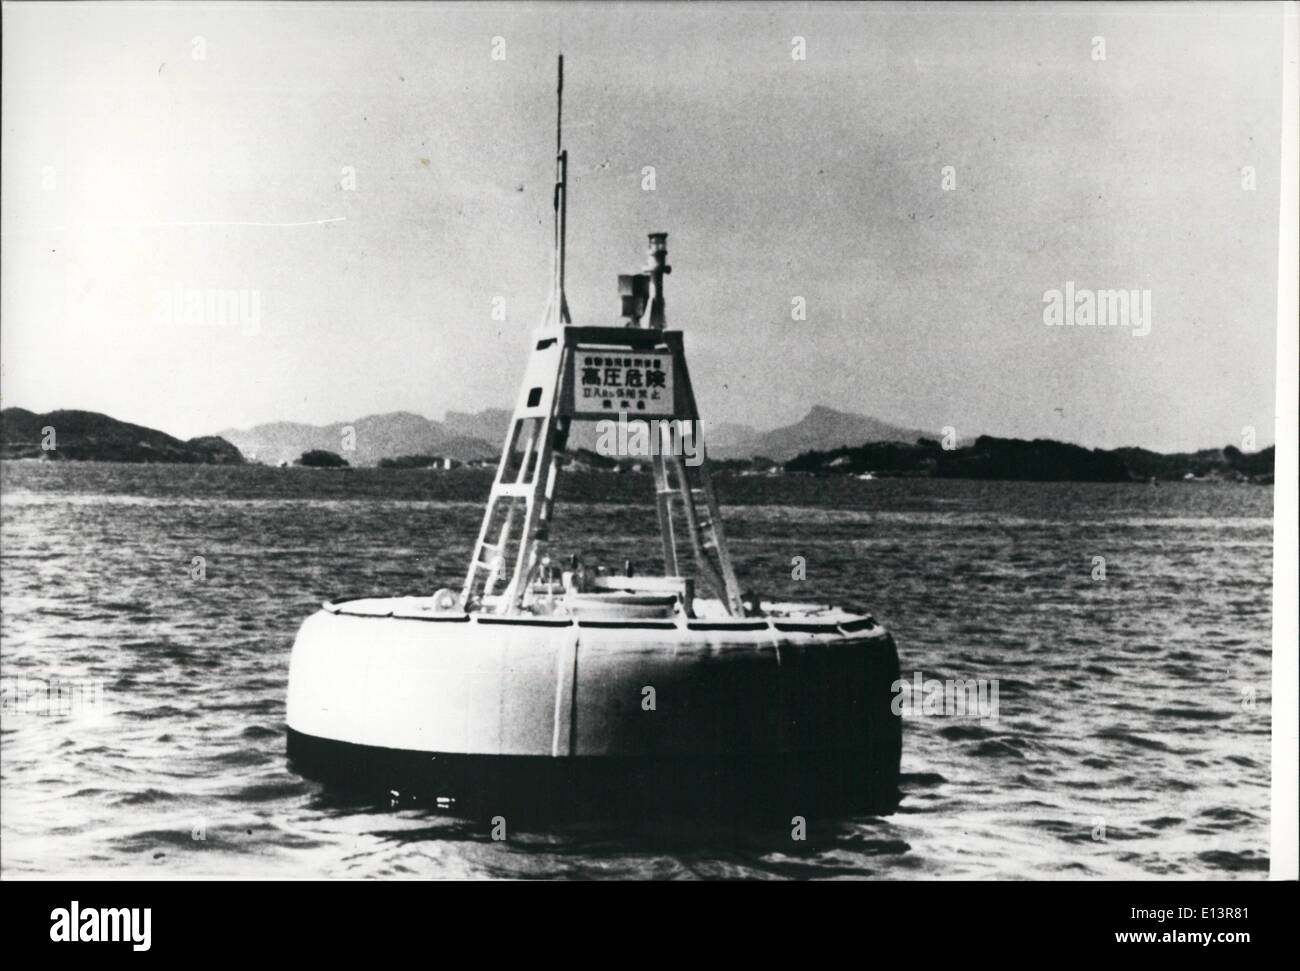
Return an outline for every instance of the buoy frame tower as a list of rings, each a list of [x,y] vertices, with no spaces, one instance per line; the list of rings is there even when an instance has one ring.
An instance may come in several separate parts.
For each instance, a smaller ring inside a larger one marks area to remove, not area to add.
[[[619,577],[618,589],[675,594],[689,613],[695,581],[702,581],[733,617],[757,610],[756,602],[746,607],[731,561],[717,499],[708,468],[698,408],[684,353],[682,332],[666,328],[667,232],[650,233],[646,266],[638,273],[618,276],[622,316],[617,326],[579,326],[572,323],[565,291],[565,246],[567,203],[567,153],[562,144],[563,56],[559,64],[552,290],[541,326],[533,334],[530,354],[459,601],[460,608],[508,615],[537,609],[540,598],[553,596],[559,582],[573,593],[573,570],[567,573],[547,554],[560,464],[575,421],[645,423],[644,434],[652,436],[651,457],[665,573],[663,577]],[[683,436],[691,438],[698,464],[684,459]],[[688,560],[694,564],[694,578],[683,575]],[[602,585],[599,577],[590,578],[594,588]]]

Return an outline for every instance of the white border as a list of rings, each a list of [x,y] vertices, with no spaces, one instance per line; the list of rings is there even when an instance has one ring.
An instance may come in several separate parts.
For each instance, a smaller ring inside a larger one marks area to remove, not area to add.
[[[1273,643],[1272,660],[1272,764],[1270,878],[1295,881],[1300,873],[1297,842],[1300,811],[1297,807],[1300,715],[1297,708],[1298,676],[1298,559],[1297,514],[1298,446],[1297,405],[1300,394],[1298,339],[1300,335],[1300,115],[1300,72],[1297,61],[1300,51],[1300,2],[1292,0],[1282,7],[1283,40],[1277,364],[1275,432]]]

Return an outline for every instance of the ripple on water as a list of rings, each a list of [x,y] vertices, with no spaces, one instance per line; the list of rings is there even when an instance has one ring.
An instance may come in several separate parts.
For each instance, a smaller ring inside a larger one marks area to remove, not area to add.
[[[1234,873],[1249,872],[1267,873],[1269,869],[1269,857],[1247,850],[1238,852],[1215,850],[1198,853],[1198,859],[1215,869]]]

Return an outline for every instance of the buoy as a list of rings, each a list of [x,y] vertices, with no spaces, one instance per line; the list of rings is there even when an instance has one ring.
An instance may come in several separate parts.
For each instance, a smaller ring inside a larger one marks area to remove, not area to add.
[[[615,325],[573,325],[565,293],[566,155],[557,123],[554,270],[549,306],[530,340],[529,359],[471,559],[459,592],[328,601],[298,630],[290,665],[287,718],[290,764],[304,775],[381,794],[421,794],[446,807],[515,811],[677,808],[770,807],[798,812],[829,804],[887,813],[897,804],[902,726],[891,705],[900,667],[893,637],[866,612],[823,605],[774,602],[738,584],[708,463],[681,331],[666,328],[667,233],[651,233],[644,270],[619,276],[621,316]],[[574,422],[618,422],[649,437],[664,574],[655,577],[626,559],[620,575],[570,555],[567,570],[557,567],[549,535],[569,434]]]

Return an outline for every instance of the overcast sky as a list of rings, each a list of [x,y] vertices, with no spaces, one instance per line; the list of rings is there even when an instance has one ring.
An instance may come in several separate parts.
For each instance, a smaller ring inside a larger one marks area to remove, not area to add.
[[[571,155],[569,300],[576,324],[617,322],[616,274],[641,269],[647,231],[669,231],[668,320],[683,331],[704,417],[773,428],[821,404],[915,427],[1172,449],[1238,443],[1244,425],[1273,440],[1282,9],[1276,5],[649,5],[258,5],[5,4],[3,12],[3,293],[0,299],[0,394],[6,407],[93,409],[185,437],[278,419],[323,423],[400,409],[428,415],[511,404],[549,285],[555,53],[566,53],[566,144]],[[1149,289],[1151,329],[1046,327],[1043,295],[1072,281],[1078,289]],[[167,318],[176,291],[242,290],[258,326]],[[791,320],[794,297],[805,298],[807,320]],[[503,297],[507,320],[492,320],[493,298]]]

